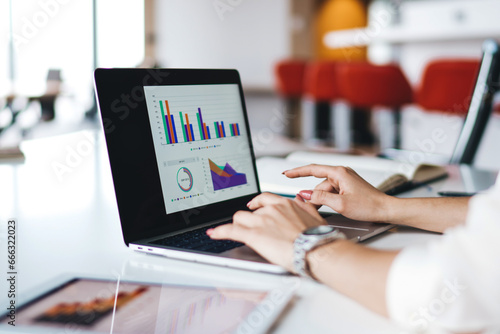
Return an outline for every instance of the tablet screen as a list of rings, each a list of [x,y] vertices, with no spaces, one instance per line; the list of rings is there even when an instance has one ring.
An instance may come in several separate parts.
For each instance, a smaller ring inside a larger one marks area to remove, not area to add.
[[[147,283],[139,283],[84,279],[74,279],[19,308],[16,315],[16,326],[30,326],[34,328],[45,329],[49,332],[57,332],[69,329],[73,332],[120,333],[220,333],[233,332],[250,313],[266,296],[268,292],[258,291],[167,285],[155,285]],[[6,324],[9,320],[4,317],[1,323]]]

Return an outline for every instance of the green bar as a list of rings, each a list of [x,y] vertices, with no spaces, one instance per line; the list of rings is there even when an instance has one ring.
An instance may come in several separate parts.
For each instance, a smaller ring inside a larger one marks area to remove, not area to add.
[[[234,125],[230,124],[230,128],[231,136],[234,136],[234,131],[233,126]]]
[[[205,139],[204,136],[205,138],[204,134],[203,129],[201,122],[200,115],[201,114],[197,113],[197,117],[199,125],[200,136],[201,140]]]
[[[219,137],[220,139],[219,129],[217,125],[217,122],[214,122],[215,133],[218,139]]]
[[[159,101],[162,117],[163,122],[165,131],[166,140],[167,144],[170,144],[169,139],[168,130],[166,122],[166,120],[162,103]]]
[[[186,142],[188,142],[187,135],[185,130],[185,126],[184,124],[182,112],[179,112],[180,117],[181,121],[181,126],[183,134],[184,140]]]

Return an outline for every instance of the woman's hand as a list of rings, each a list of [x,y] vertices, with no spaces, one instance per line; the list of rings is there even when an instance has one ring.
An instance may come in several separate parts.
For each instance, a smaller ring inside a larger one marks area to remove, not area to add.
[[[298,196],[294,201],[268,193],[263,193],[248,203],[248,207],[255,212],[241,211],[235,213],[232,224],[223,225],[207,231],[208,235],[214,239],[230,239],[245,243],[269,261],[282,266],[293,273],[293,243],[300,233],[308,228],[326,223],[324,219],[320,216],[313,205],[305,202]]]
[[[328,206],[334,210],[347,217],[353,219],[367,221],[387,221],[390,213],[390,208],[389,204],[394,198],[384,194],[361,178],[355,171],[350,168],[346,167],[319,165],[312,164],[305,166],[296,168],[283,172],[287,177],[292,178],[310,176],[326,179],[312,190],[306,190],[299,192],[299,195],[308,200],[318,208],[322,205]]]
[[[273,194],[265,193],[253,199],[248,205],[255,212],[239,211],[234,216],[233,224],[228,224],[207,230],[207,234],[214,239],[230,239],[245,243],[271,262],[280,265],[293,273],[293,243],[299,234],[307,228],[327,223],[321,217],[313,205],[305,202],[299,196],[293,201]],[[385,290],[388,272],[396,253],[371,249],[345,240],[338,240],[313,250],[308,256],[309,265],[313,275],[320,281],[381,314],[387,315],[385,303]]]

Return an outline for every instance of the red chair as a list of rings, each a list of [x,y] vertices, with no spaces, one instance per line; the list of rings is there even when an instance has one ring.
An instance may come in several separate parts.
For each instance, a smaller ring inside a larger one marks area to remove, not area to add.
[[[415,100],[417,104],[426,110],[459,115],[465,115],[468,110],[472,96],[474,86],[477,76],[480,64],[480,60],[462,59],[442,59],[429,62],[424,71],[420,85],[416,92]]]
[[[337,73],[338,63],[333,61],[316,61],[308,64],[305,71],[304,80],[304,95],[302,109],[302,137],[304,141],[309,142],[313,141],[334,142],[337,147],[342,150],[346,150],[350,148],[351,142],[348,129],[350,129],[350,117],[349,110],[345,108],[338,102],[341,97],[338,86]]]
[[[363,62],[364,63],[347,63],[343,64],[338,67],[337,76],[338,84],[341,94],[351,106],[356,107],[373,109],[379,117],[380,124],[380,143],[381,149],[392,147],[399,148],[401,140],[400,129],[400,109],[404,105],[412,102],[413,94],[412,89],[405,76],[402,72],[399,66],[393,64],[381,66]],[[394,129],[389,131],[384,127],[390,126]]]
[[[275,66],[275,70],[276,88],[278,93],[284,100],[286,112],[288,114],[286,119],[290,120],[287,125],[286,134],[291,137],[300,137],[300,103],[303,93],[304,72],[306,64],[306,62],[302,60],[285,60],[278,62]]]

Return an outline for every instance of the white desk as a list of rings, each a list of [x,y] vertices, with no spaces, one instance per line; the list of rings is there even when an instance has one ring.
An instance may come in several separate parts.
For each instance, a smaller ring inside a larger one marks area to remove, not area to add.
[[[112,278],[119,276],[123,279],[199,285],[254,286],[269,287],[286,284],[299,284],[298,298],[276,327],[275,333],[369,333],[399,333],[400,329],[381,317],[326,287],[309,280],[250,272],[179,261],[132,252],[123,244],[109,165],[102,136],[91,132],[79,132],[74,134],[25,142],[22,147],[26,157],[25,163],[19,164],[0,163],[0,213],[1,229],[0,266],[6,269],[6,223],[9,218],[15,218],[18,223],[18,291],[22,297],[30,290],[61,275],[68,273],[105,276]],[[391,249],[440,237],[438,235],[406,229],[396,233],[389,233],[370,242],[373,247]],[[431,188],[419,188],[406,196],[432,195],[439,189],[454,190],[463,188],[459,170],[454,168],[449,179],[434,183]],[[481,184],[466,185],[465,190],[472,191],[470,187],[477,186],[483,188],[494,179],[494,174],[481,174]],[[6,300],[7,282],[2,278],[0,285],[1,304]],[[61,172],[62,165],[69,167]]]

